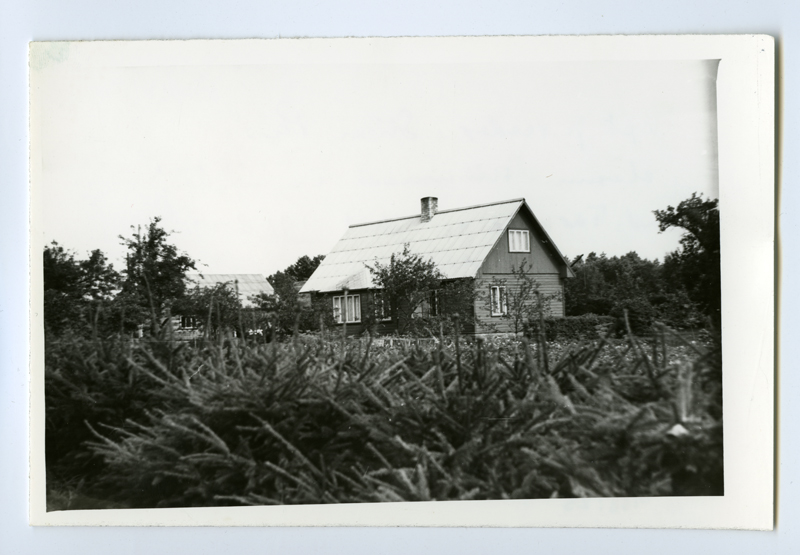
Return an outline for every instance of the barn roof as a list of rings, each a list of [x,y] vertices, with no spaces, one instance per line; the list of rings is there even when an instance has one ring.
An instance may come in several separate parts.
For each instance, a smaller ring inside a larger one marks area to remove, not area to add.
[[[430,221],[423,221],[419,215],[350,226],[303,287],[300,293],[313,291],[326,292],[348,289],[364,289],[372,287],[371,274],[366,266],[376,262],[387,263],[392,254],[401,252],[407,243],[411,252],[433,261],[447,279],[475,277],[482,264],[512,219],[523,206],[530,211],[523,198],[505,201],[463,208],[438,211]],[[548,241],[562,260],[563,258],[548,236]]]
[[[250,297],[262,293],[273,294],[274,290],[267,280],[265,276],[260,274],[191,274],[187,276],[201,288],[213,287],[219,284],[228,283],[233,287],[235,282],[239,292],[239,297],[244,307],[251,307],[255,305],[249,301]]]

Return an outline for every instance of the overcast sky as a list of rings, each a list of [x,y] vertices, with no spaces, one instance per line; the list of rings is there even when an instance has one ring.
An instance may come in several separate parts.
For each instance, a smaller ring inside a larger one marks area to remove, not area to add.
[[[32,185],[42,192],[40,241],[55,240],[84,257],[90,249],[101,248],[119,267],[124,253],[117,236],[160,215],[165,228],[176,232],[172,240],[211,273],[274,273],[304,255],[325,254],[351,224],[416,214],[421,196],[438,196],[440,210],[524,197],[562,252],[569,257],[594,251],[616,256],[634,250],[644,257],[660,259],[678,246],[679,231],[659,234],[652,211],[676,204],[695,192],[718,198],[716,91],[717,64],[713,61],[560,61],[401,62],[376,48],[352,64],[344,57],[311,58],[296,64],[274,58],[226,64],[224,57],[179,64],[142,43],[128,43],[124,53],[110,43],[63,45],[32,58]]]

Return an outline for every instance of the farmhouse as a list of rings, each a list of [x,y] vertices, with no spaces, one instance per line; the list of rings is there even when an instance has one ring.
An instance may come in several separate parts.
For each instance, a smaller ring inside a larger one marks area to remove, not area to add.
[[[300,290],[301,294],[320,294],[330,299],[330,307],[338,324],[346,323],[348,334],[362,332],[368,310],[379,312],[380,333],[390,333],[395,327],[383,305],[381,292],[374,287],[368,265],[388,262],[392,254],[401,253],[407,244],[411,253],[433,261],[447,280],[472,280],[478,294],[472,309],[476,326],[467,332],[480,333],[513,331],[511,322],[503,316],[509,311],[505,303],[507,289],[520,286],[512,271],[525,261],[527,271],[536,281],[542,294],[551,296],[551,316],[564,317],[563,293],[564,280],[574,275],[568,263],[537,219],[523,198],[456,209],[438,210],[438,198],[426,197],[421,200],[421,212],[417,215],[350,226],[313,274]]]

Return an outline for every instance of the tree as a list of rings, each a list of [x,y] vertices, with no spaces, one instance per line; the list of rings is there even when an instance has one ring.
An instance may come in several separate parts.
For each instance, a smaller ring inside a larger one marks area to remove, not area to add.
[[[160,225],[161,218],[155,216],[147,226],[143,235],[139,228],[132,228],[133,232],[130,237],[119,236],[123,245],[127,247],[126,268],[124,272],[123,292],[138,300],[140,304],[152,313],[152,317],[157,318],[177,299],[181,298],[186,293],[186,272],[195,269],[195,261],[167,241],[171,233],[164,230]]]
[[[83,333],[98,325],[98,314],[103,303],[107,304],[111,302],[114,292],[119,286],[119,275],[100,250],[93,250],[87,260],[76,260],[74,254],[54,241],[44,248],[43,256],[44,314],[45,329],[52,334],[59,335],[68,330]]]
[[[679,203],[677,207],[668,206],[666,210],[655,210],[654,214],[659,226],[659,233],[673,227],[685,230],[680,240],[680,248],[665,257],[664,263],[666,279],[673,280],[682,284],[691,300],[701,307],[704,313],[711,317],[717,328],[721,321],[720,238],[718,199],[710,199],[704,200],[700,194],[693,193],[691,197]]]
[[[303,308],[300,302],[294,279],[285,272],[279,271],[268,278],[273,288],[273,294],[260,293],[252,299],[262,312],[266,313],[271,325],[279,335],[284,337],[292,334],[296,323],[300,326],[299,318]],[[304,322],[303,328],[314,325],[313,322]]]
[[[187,290],[183,296],[175,300],[172,310],[178,315],[194,319],[196,323],[210,334],[215,335],[224,330],[239,330],[242,305],[232,282],[219,283],[212,287],[204,287],[196,286],[192,289]]]
[[[318,255],[312,258],[304,254],[294,263],[283,270],[270,275],[267,279],[274,288],[277,280],[287,277],[295,282],[308,280],[325,257],[324,255]]]
[[[618,330],[622,333],[625,328],[623,318],[626,311],[634,333],[647,333],[654,322],[659,321],[677,328],[695,328],[698,324],[698,309],[687,296],[682,284],[666,277],[665,266],[657,261],[644,259],[632,251],[621,257],[610,257],[592,252],[586,258],[582,255],[575,258],[571,265],[576,278],[568,280],[565,285],[565,307],[567,316],[577,316],[586,314],[609,315],[619,319]]]
[[[45,330],[52,334],[59,335],[68,329],[77,327],[82,320],[85,303],[83,301],[84,294],[82,272],[79,262],[75,260],[74,255],[63,248],[54,240],[50,245],[46,246],[43,254],[44,320]]]
[[[456,324],[454,317],[458,317],[458,324],[461,331],[469,332],[474,330],[477,321],[474,307],[478,296],[474,280],[470,279],[443,280],[435,293],[434,299],[436,311],[434,315],[429,315],[428,319],[429,323],[428,330],[434,334],[440,330],[446,333],[452,333]]]
[[[441,282],[445,277],[431,260],[424,260],[420,255],[412,254],[407,243],[401,253],[393,253],[386,265],[377,261],[371,266],[367,265],[373,279],[374,286],[381,292],[384,302],[388,304],[391,319],[396,323],[398,333],[407,333],[415,330],[420,324],[430,332],[431,324],[448,320],[448,316],[458,312],[467,312],[461,305],[470,305],[469,291],[465,291],[463,282]],[[422,310],[427,305],[428,311]]]
[[[272,295],[260,294],[252,299],[263,313],[267,314],[270,324],[280,337],[285,337],[292,334],[296,328],[301,332],[316,330],[320,327],[320,317],[325,325],[333,325],[333,320],[328,307],[322,305],[321,300],[309,298],[307,302],[301,301],[299,294],[299,283],[308,280],[326,256],[318,255],[312,258],[304,254],[295,262],[283,270],[270,275],[267,280],[272,286],[274,291]]]
[[[521,334],[531,321],[551,315],[551,302],[559,299],[560,295],[556,293],[550,294],[541,293],[540,285],[530,272],[527,259],[523,259],[519,266],[512,266],[510,280],[495,277],[491,283],[490,291],[497,291],[489,294],[486,299],[487,308],[494,314],[499,313],[501,317],[509,322],[516,335]]]

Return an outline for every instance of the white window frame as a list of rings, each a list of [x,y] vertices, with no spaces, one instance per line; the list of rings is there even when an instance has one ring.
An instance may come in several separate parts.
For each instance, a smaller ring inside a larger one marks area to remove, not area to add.
[[[361,310],[360,295],[356,294],[352,295],[348,294],[349,295],[334,296],[332,301],[333,307],[333,312],[334,320],[339,324],[343,323],[342,316],[342,303],[346,301],[345,312],[345,318],[347,323],[357,323],[361,322]]]
[[[508,229],[508,242],[509,252],[515,252],[530,253],[530,233],[528,230],[516,229]]]
[[[508,313],[507,300],[507,292],[505,286],[491,286],[490,289],[491,316],[503,316]]]

